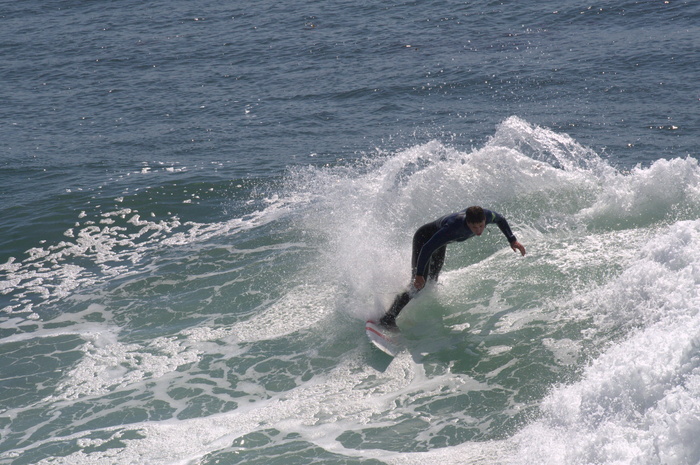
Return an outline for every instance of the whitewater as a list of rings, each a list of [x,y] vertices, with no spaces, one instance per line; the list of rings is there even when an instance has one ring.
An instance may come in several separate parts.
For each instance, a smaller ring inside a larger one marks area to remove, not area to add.
[[[75,211],[71,227],[3,263],[1,290],[6,303],[0,328],[4,356],[1,460],[6,463],[71,464],[361,463],[528,464],[688,464],[700,461],[700,316],[700,251],[700,168],[694,158],[673,158],[622,170],[564,133],[511,117],[501,122],[483,145],[464,151],[438,139],[395,151],[377,150],[346,164],[291,166],[281,177],[263,182],[205,180],[186,183],[178,201],[190,206],[215,196],[231,215],[225,221],[187,220],[154,207],[153,198],[166,193],[154,187],[102,198],[98,192],[89,193],[100,207]],[[363,320],[378,316],[410,278],[410,237],[427,220],[477,203],[504,214],[529,255],[513,254],[496,227],[477,240],[449,246],[442,280],[406,307],[398,321],[405,338],[406,349],[393,360],[371,347],[363,333]],[[178,174],[171,167],[148,166],[131,172],[131,178]]]

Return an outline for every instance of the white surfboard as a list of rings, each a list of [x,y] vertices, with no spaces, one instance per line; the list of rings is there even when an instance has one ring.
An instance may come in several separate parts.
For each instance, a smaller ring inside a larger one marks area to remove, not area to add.
[[[377,324],[374,321],[370,320],[366,322],[365,330],[370,341],[380,350],[391,356],[395,356],[400,352],[401,348],[397,340],[398,332],[389,330]]]

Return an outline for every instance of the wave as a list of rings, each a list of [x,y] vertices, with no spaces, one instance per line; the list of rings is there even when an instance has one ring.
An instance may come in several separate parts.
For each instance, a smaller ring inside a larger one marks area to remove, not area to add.
[[[465,151],[435,140],[390,153],[379,150],[336,166],[293,166],[279,179],[261,182],[229,204],[229,216],[211,221],[187,217],[174,206],[194,198],[186,185],[170,205],[172,214],[149,214],[150,192],[123,196],[117,207],[73,218],[64,235],[36,245],[24,260],[11,259],[3,266],[0,290],[8,302],[1,325],[7,355],[15,361],[38,346],[64,360],[59,374],[21,374],[42,387],[38,396],[22,391],[20,407],[7,407],[17,418],[43,407],[47,418],[35,420],[32,431],[64,431],[32,443],[24,428],[4,427],[14,450],[42,455],[40,448],[70,443],[73,451],[64,463],[148,457],[153,462],[238,460],[252,441],[255,455],[274,457],[299,449],[328,460],[379,460],[388,463],[464,463],[464,453],[483,463],[694,463],[698,461],[698,339],[698,255],[693,246],[700,236],[699,167],[693,158],[661,160],[623,172],[571,138],[512,116],[501,123],[483,147]],[[511,252],[497,228],[463,244],[451,245],[439,285],[422,294],[400,316],[407,350],[383,369],[363,337],[360,320],[379,315],[410,277],[410,238],[422,223],[476,203],[504,214],[529,253],[524,259]],[[209,191],[199,172],[197,189]],[[224,192],[217,201],[230,202],[231,192]]]
[[[640,258],[634,261],[615,279],[585,296],[578,297],[579,304],[586,300],[597,332],[615,331],[623,332],[584,367],[580,381],[556,387],[542,402],[542,418],[520,432],[514,439],[518,446],[518,455],[511,463],[645,463],[688,464],[700,461],[700,447],[695,439],[700,432],[700,354],[699,273],[700,256],[695,245],[700,237],[700,220],[679,222],[662,230],[639,250]]]

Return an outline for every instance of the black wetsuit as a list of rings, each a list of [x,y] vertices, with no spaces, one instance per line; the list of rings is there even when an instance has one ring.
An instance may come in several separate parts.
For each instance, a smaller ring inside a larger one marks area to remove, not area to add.
[[[423,276],[428,280],[437,281],[439,274],[444,263],[446,247],[450,242],[461,242],[475,235],[466,224],[466,210],[444,216],[419,228],[414,235],[412,247],[412,281],[418,276]],[[385,326],[395,326],[395,320],[400,312],[416,293],[407,291],[396,297],[391,307],[380,321]],[[503,216],[495,212],[484,209],[487,225],[495,222],[511,244],[517,240],[512,232],[508,223]]]

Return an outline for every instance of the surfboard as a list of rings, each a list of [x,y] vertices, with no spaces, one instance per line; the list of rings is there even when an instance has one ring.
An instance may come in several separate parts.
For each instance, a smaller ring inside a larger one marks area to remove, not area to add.
[[[399,353],[401,349],[397,339],[398,331],[392,331],[385,328],[371,320],[367,320],[365,327],[366,333],[370,341],[376,347],[383,352],[393,357]]]

